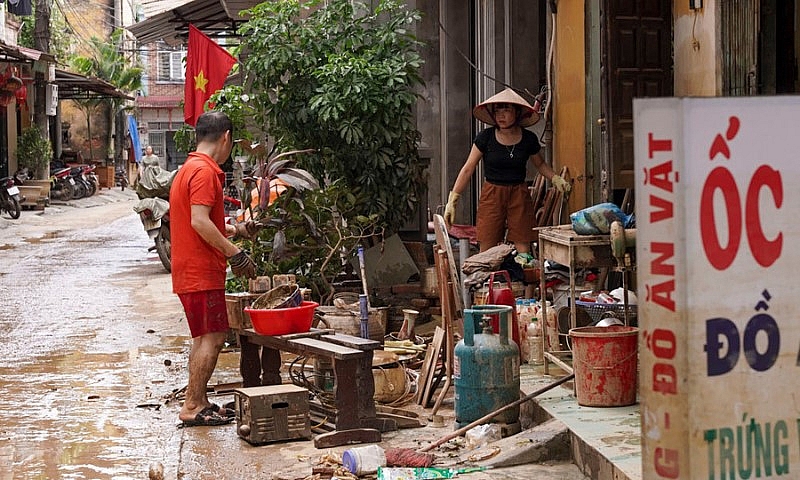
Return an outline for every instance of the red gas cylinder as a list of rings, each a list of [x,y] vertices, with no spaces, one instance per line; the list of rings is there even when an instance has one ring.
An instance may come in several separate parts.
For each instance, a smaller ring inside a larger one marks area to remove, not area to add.
[[[486,304],[493,305],[506,305],[512,307],[512,324],[510,329],[512,333],[512,339],[519,347],[520,343],[518,321],[516,309],[516,300],[512,292],[510,276],[506,270],[491,272],[489,280],[489,289]],[[504,288],[494,288],[494,279],[495,275],[504,276],[506,283]],[[494,333],[499,332],[499,315],[492,315],[490,324]]]

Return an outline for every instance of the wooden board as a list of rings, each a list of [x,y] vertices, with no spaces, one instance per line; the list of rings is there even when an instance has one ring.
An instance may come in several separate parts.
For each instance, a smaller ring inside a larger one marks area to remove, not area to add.
[[[428,346],[428,348],[418,382],[417,393],[415,400],[417,404],[425,406],[430,396],[429,391],[433,382],[435,367],[441,350],[445,332],[441,327],[437,326],[432,341]]]
[[[453,317],[459,317],[464,308],[464,301],[461,292],[461,284],[453,253],[452,247],[450,243],[446,225],[443,217],[438,214],[434,214],[434,228],[437,244],[446,254],[449,267],[451,280],[453,284],[453,290],[455,303],[457,312],[453,312]]]
[[[436,367],[440,353],[443,349],[445,337],[445,330],[437,326],[432,343],[431,358],[432,359],[424,385],[421,398],[419,404],[426,408],[432,396],[434,389],[434,380],[436,376]],[[423,385],[421,382],[417,385]]]

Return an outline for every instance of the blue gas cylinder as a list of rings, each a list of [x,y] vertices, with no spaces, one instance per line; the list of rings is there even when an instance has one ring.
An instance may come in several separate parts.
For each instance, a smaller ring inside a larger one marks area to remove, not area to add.
[[[512,307],[503,305],[479,305],[464,311],[464,338],[456,344],[453,376],[455,388],[455,413],[457,428],[461,428],[486,415],[519,399],[520,385],[519,360],[519,348],[509,337],[508,320]],[[519,406],[499,414],[491,420],[498,423],[514,424],[519,421]],[[491,316],[500,314],[499,334],[493,333],[491,327]]]

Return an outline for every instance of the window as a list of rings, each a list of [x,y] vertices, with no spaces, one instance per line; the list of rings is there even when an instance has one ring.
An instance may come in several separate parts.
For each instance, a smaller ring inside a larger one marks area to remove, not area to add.
[[[185,78],[185,71],[183,63],[183,59],[186,55],[186,51],[180,50],[182,51],[158,51],[158,81],[183,82]]]
[[[153,153],[158,156],[163,158],[164,154],[163,150],[164,142],[164,132],[154,132],[150,131],[148,135],[148,145],[153,146]]]

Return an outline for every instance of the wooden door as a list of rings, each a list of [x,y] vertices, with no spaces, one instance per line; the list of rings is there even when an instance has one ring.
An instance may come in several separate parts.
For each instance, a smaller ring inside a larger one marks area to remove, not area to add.
[[[668,0],[602,0],[601,5],[601,54],[602,120],[605,130],[605,147],[602,151],[606,182],[600,189],[606,191],[606,199],[615,200],[621,190],[634,187],[633,131],[632,100],[637,97],[673,96],[672,28],[672,2]]]

